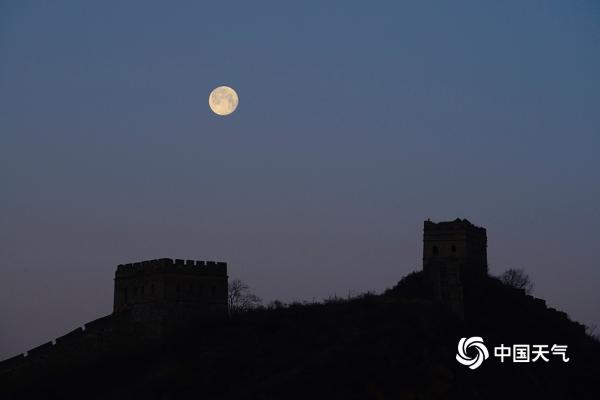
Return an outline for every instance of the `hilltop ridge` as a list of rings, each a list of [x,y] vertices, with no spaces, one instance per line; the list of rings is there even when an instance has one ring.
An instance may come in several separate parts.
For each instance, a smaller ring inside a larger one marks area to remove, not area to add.
[[[216,323],[196,323],[159,340],[141,341],[129,332],[117,329],[105,330],[96,343],[92,340],[79,349],[79,357],[72,352],[51,354],[9,371],[0,372],[0,394],[4,400],[30,397],[114,399],[128,398],[172,399],[206,397],[213,399],[350,398],[362,399],[435,398],[498,399],[502,398],[597,399],[600,350],[598,342],[586,334],[582,325],[572,321],[564,313],[546,307],[541,300],[531,297],[492,278],[487,279],[476,304],[470,302],[470,294],[465,294],[465,311],[469,318],[463,319],[431,298],[420,271],[407,276],[394,287],[379,295],[367,294],[351,299],[332,299],[323,303],[296,304],[242,313]],[[474,335],[483,336],[487,343],[559,343],[568,345],[570,361],[512,365],[490,358],[475,372],[455,361],[458,338]]]
[[[0,397],[5,398],[179,399],[205,397],[212,399],[301,399],[312,398],[341,399],[506,399],[533,398],[556,399],[597,399],[600,393],[596,379],[600,374],[600,345],[597,339],[586,334],[586,326],[571,320],[566,313],[547,306],[544,301],[488,275],[486,230],[464,219],[442,222],[423,222],[423,270],[406,275],[398,284],[381,294],[365,294],[349,299],[333,298],[321,303],[294,303],[238,312],[229,306],[227,264],[222,263],[161,259],[118,266],[115,275],[115,300],[112,314],[86,324],[62,337],[0,363]],[[538,349],[537,357],[531,358],[530,350]],[[477,345],[462,348],[466,340]]]

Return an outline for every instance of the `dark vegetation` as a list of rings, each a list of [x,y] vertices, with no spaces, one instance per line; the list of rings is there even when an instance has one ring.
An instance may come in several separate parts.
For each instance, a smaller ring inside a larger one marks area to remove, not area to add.
[[[257,308],[262,304],[262,300],[257,296],[251,292],[249,286],[239,279],[235,278],[230,281],[228,285],[228,310],[231,315],[248,311]]]
[[[523,269],[513,269],[511,268],[506,271],[500,276],[500,280],[505,284],[513,287],[519,289],[523,289],[527,294],[531,294],[533,291],[534,285],[530,278]]]
[[[465,292],[465,319],[460,319],[432,300],[420,272],[414,272],[381,295],[367,294],[348,299],[334,298],[322,303],[298,304],[274,303],[270,306],[237,313],[219,323],[197,323],[162,341],[143,342],[124,336],[114,337],[109,349],[67,364],[55,364],[51,361],[10,374],[0,375],[0,398],[155,399],[516,399],[599,399],[600,344],[593,338],[585,334],[582,326],[569,320],[565,315],[547,308],[542,303],[495,278],[490,278]],[[500,363],[493,355],[478,369],[473,371],[457,363],[455,357],[458,339],[471,336],[482,336],[492,353],[492,346],[502,344],[567,344],[570,363],[562,363],[559,358],[528,364]]]

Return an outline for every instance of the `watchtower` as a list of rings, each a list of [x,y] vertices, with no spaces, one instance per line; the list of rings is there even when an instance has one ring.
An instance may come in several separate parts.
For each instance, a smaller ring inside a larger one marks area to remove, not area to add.
[[[463,286],[479,280],[487,275],[487,238],[485,228],[475,226],[466,219],[457,219],[453,221],[435,223],[428,220],[424,222],[423,251],[423,270],[426,278],[433,287],[434,296],[448,305],[455,311],[462,315],[463,309]]]
[[[161,334],[170,327],[190,321],[210,317],[227,315],[227,264],[223,262],[201,261],[164,258],[130,264],[118,265],[115,275],[114,301],[113,314],[128,313],[132,321],[143,325],[145,330]]]

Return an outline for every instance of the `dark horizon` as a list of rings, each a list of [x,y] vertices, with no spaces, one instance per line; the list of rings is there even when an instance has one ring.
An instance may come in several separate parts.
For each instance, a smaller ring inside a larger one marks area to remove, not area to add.
[[[594,1],[571,3],[527,1],[426,4],[416,1],[367,7],[358,2],[283,4],[277,2],[167,5],[135,1],[120,5],[22,2],[0,5],[0,175],[2,182],[0,256],[0,359],[9,358],[112,311],[114,271],[119,264],[164,257],[228,262],[230,278],[242,278],[264,302],[320,299],[368,291],[383,292],[413,270],[421,270],[423,221],[464,218],[487,229],[489,271],[495,276],[510,268],[524,268],[535,284],[534,293],[582,324],[600,326],[600,273],[595,246],[600,233],[600,115],[597,110],[600,99],[600,6]],[[211,89],[228,84],[239,93],[239,109],[224,119],[211,113],[207,103]]]

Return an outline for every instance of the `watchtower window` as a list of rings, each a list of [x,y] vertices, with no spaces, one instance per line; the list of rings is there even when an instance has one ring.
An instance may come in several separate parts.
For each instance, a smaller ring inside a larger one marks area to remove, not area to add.
[[[439,252],[438,248],[437,246],[433,246],[432,253],[433,255],[437,255]]]
[[[451,246],[451,250],[454,254],[456,251],[456,246],[454,245]]]

